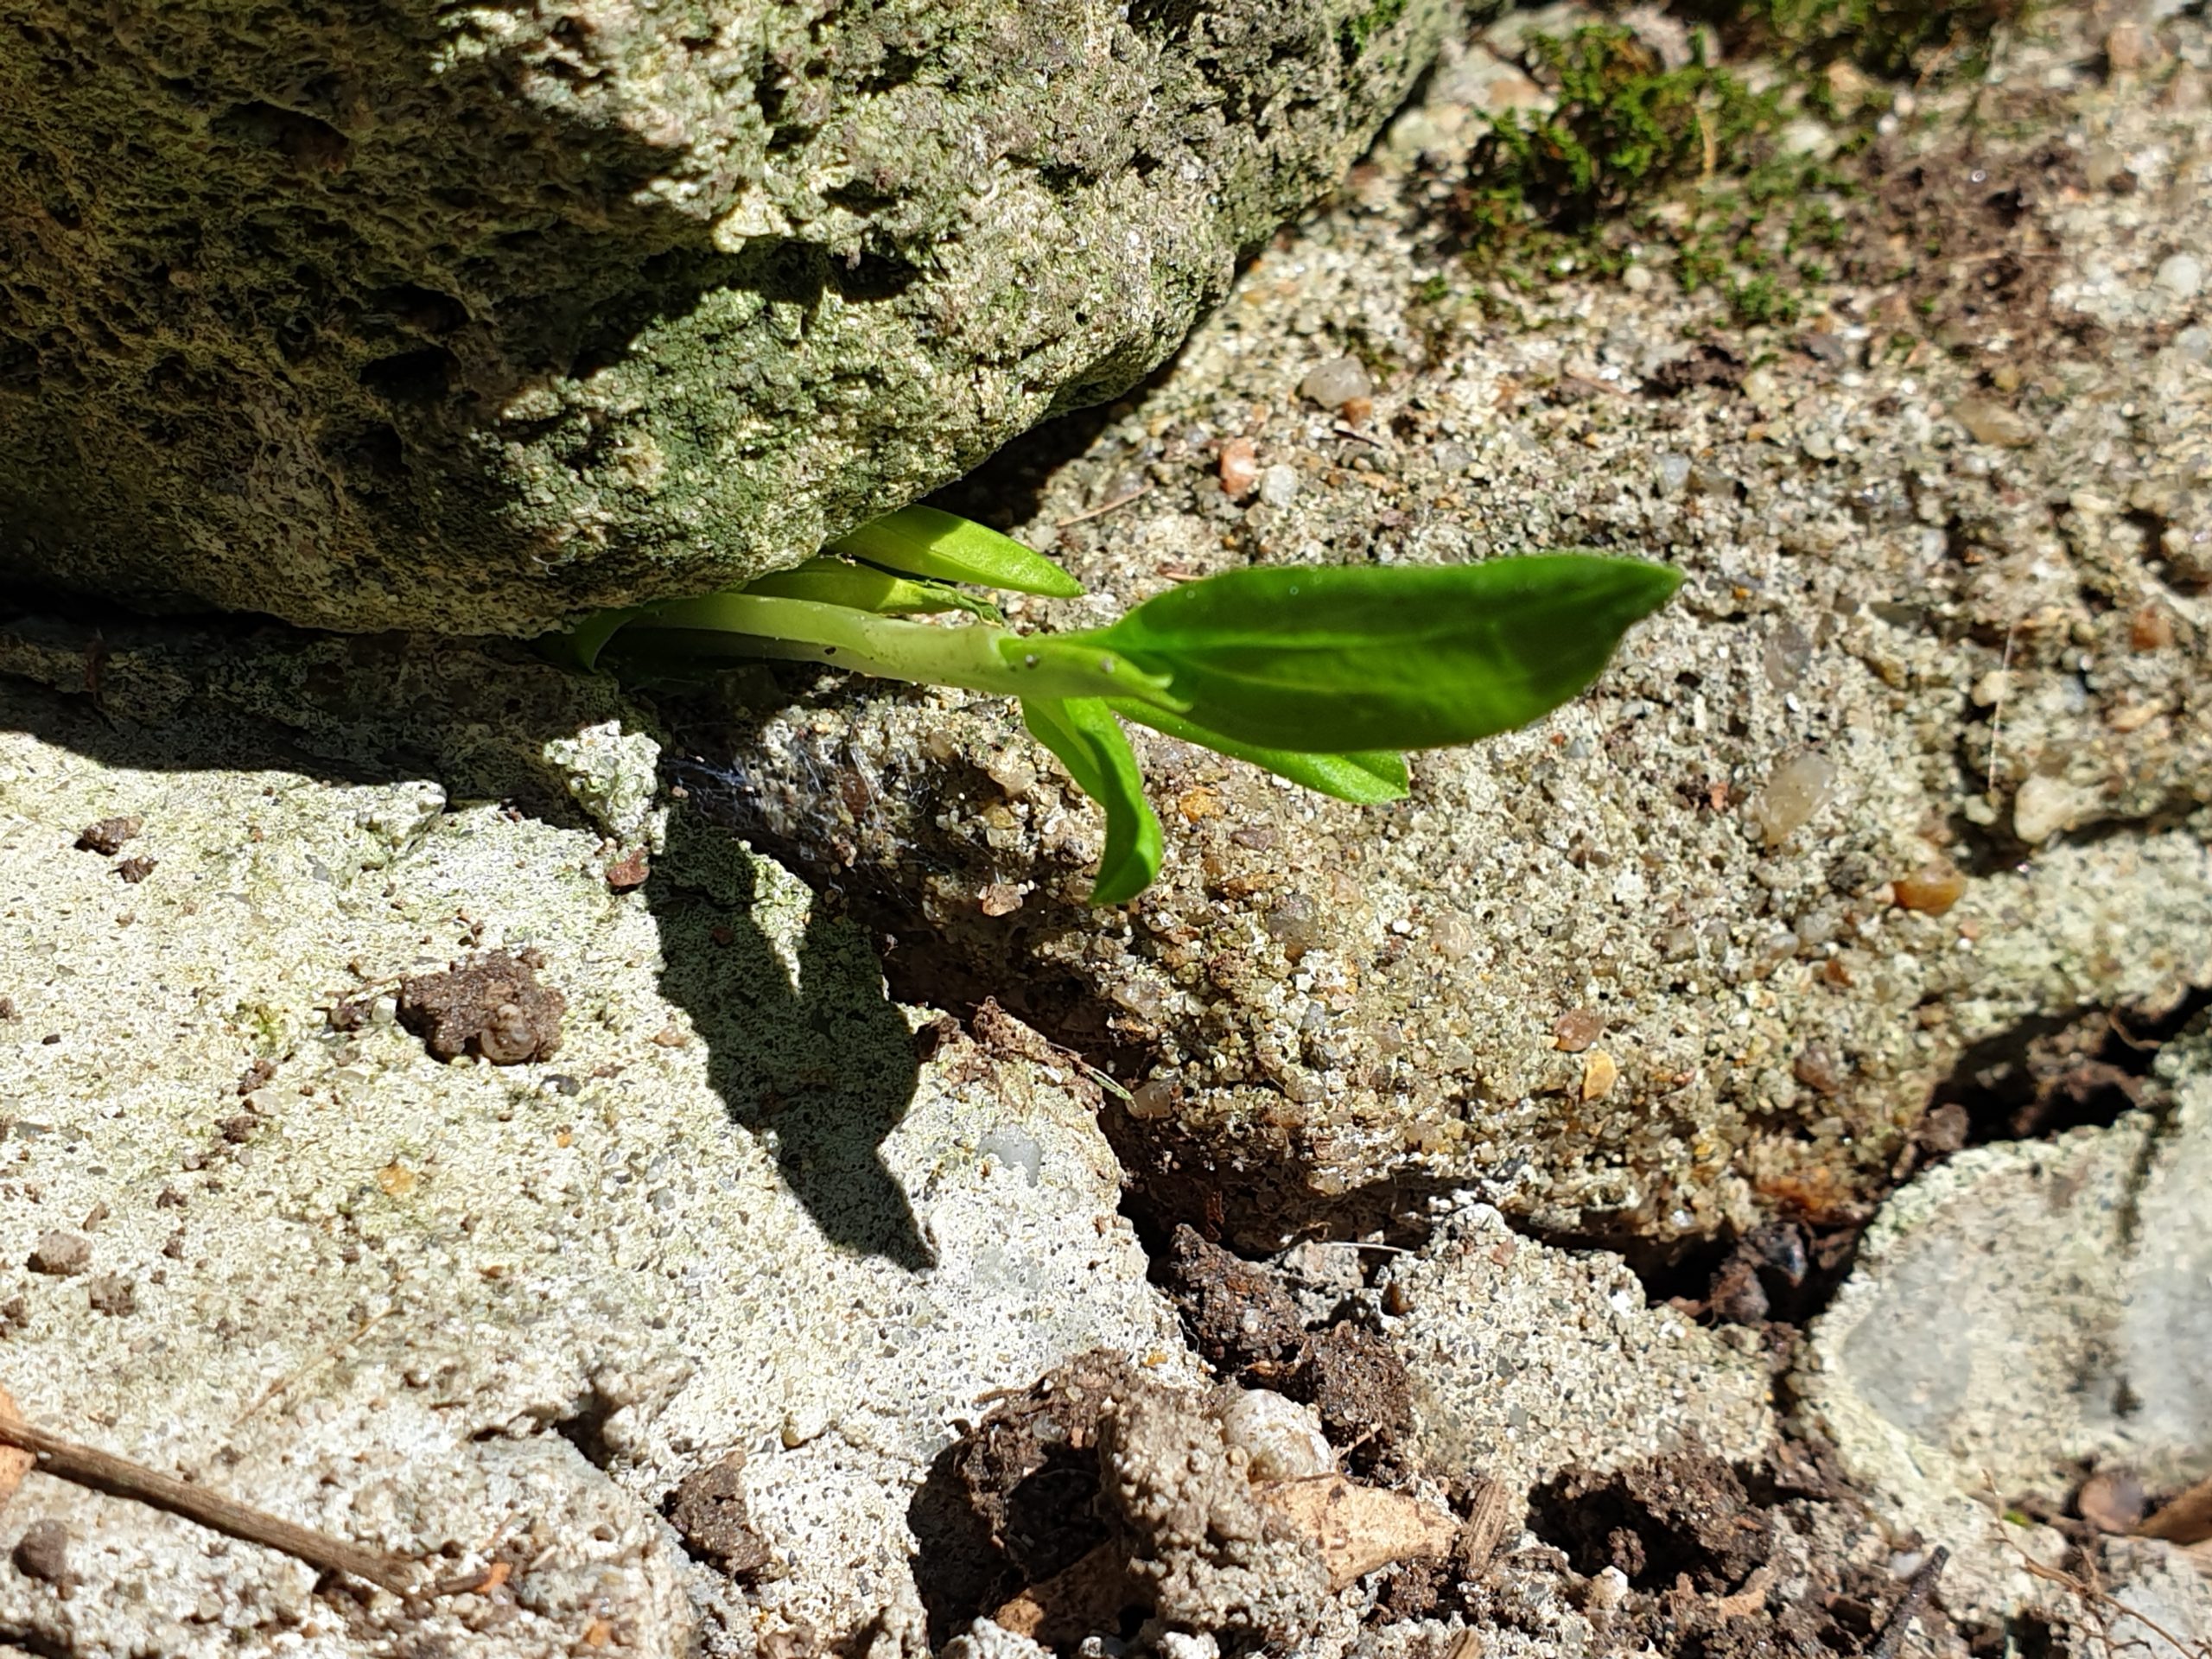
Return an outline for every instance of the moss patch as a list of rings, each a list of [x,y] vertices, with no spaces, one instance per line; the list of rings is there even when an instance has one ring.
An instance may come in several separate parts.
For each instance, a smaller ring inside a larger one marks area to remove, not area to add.
[[[1674,275],[1686,290],[1713,289],[1725,296],[1733,320],[1745,326],[1794,321],[1806,285],[1824,281],[1844,232],[1843,204],[1856,190],[1847,168],[1836,163],[1864,142],[1864,134],[1847,132],[1828,160],[1789,142],[1789,125],[1806,111],[1806,86],[1792,81],[1760,88],[1700,53],[1671,67],[1629,29],[1601,25],[1563,37],[1529,36],[1522,61],[1556,105],[1543,116],[1504,111],[1471,148],[1455,198],[1455,232],[1466,261],[1500,288],[1526,294],[1573,270],[1619,272],[1659,244],[1671,251]]]

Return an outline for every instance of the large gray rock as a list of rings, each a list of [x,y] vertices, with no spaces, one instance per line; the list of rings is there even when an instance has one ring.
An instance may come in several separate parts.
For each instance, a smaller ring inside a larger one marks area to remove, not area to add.
[[[2212,1184],[2212,1072],[2202,1036],[2162,1056],[2162,1108],[2047,1142],[2003,1143],[1971,1150],[1920,1178],[1891,1200],[1865,1238],[1852,1276],[1818,1324],[1793,1389],[1810,1422],[1833,1440],[1845,1465],[1894,1527],[1949,1546],[1957,1560],[1944,1585],[1949,1607],[1993,1619],[2064,1599],[2024,1567],[2030,1554],[2055,1566],[2065,1553],[2060,1538],[1999,1517],[2020,1497],[2063,1498],[2086,1467],[2127,1470],[2152,1492],[2176,1491],[2212,1471],[2212,1251],[2202,1224]],[[2173,1567],[2178,1595],[2195,1578],[2165,1546],[2143,1541],[2124,1560],[2126,1577],[2155,1580]],[[2200,1580],[2166,1614],[2201,1639],[2212,1631],[2212,1594]]]
[[[220,605],[337,628],[531,632],[588,608],[716,585],[783,563],[956,475],[1044,415],[1113,395],[1161,360],[1226,288],[1233,259],[1336,181],[1465,9],[1455,0],[1238,0],[1225,5],[924,0],[859,8],[804,0],[645,8],[601,0],[519,7],[73,5],[27,0],[8,6],[0,99],[0,569],[146,603]]]

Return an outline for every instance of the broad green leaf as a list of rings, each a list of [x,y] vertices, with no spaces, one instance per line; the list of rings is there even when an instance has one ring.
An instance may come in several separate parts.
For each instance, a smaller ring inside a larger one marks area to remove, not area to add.
[[[1404,798],[1410,785],[1403,757],[1394,751],[1371,751],[1343,754],[1300,753],[1239,742],[1158,707],[1129,699],[1107,699],[1107,706],[1122,718],[1267,770],[1306,788],[1357,804],[1382,804]]]
[[[537,643],[540,654],[563,667],[589,673],[594,671],[599,657],[614,633],[651,608],[645,606],[599,612],[564,634],[547,636]]]
[[[1554,554],[1455,567],[1262,568],[1230,572],[1163,592],[1108,627],[1060,639],[1103,645],[1168,681],[1191,721],[1240,742],[1306,753],[1417,748],[1462,744],[1527,724],[1582,691],[1601,671],[1626,628],[1662,604],[1679,584],[1681,573],[1662,565],[1576,554]]]
[[[1060,760],[1081,790],[1101,805],[1107,817],[1106,845],[1090,899],[1096,905],[1121,904],[1140,894],[1157,875],[1163,855],[1162,831],[1143,792],[1142,779],[1126,736],[1103,699],[1084,697],[1063,699],[1024,697],[1020,702],[1025,727]]]
[[[934,508],[914,505],[879,518],[830,543],[830,550],[910,575],[1053,597],[1073,598],[1084,592],[1080,584],[1052,562],[1018,542],[985,526]]]
[[[747,594],[838,605],[883,615],[929,614],[958,610],[996,618],[995,609],[981,600],[938,582],[914,580],[844,558],[817,556],[793,568],[768,574],[746,583],[741,591]]]

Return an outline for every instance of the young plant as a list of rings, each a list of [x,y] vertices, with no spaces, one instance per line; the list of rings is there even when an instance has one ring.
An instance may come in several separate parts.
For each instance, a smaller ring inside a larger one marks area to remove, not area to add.
[[[1058,597],[1083,592],[1058,565],[995,531],[931,508],[909,506],[831,543],[831,554],[728,592],[596,616],[561,641],[560,655],[587,671],[618,632],[629,647],[804,660],[891,679],[960,687],[1016,698],[1027,728],[1105,810],[1108,836],[1091,902],[1124,903],[1157,876],[1164,845],[1122,721],[1141,724],[1357,804],[1390,802],[1408,790],[1402,750],[1459,745],[1530,723],[1589,685],[1628,627],[1666,601],[1681,579],[1669,566],[1561,552],[1456,567],[1277,567],[1240,569],[1171,588],[1103,627],[1055,634],[1014,632],[991,606],[951,583]],[[969,620],[949,627],[909,617],[963,611]]]

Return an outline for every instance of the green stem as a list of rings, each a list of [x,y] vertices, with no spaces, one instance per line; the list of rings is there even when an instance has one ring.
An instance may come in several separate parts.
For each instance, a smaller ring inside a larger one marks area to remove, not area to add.
[[[1183,705],[1167,695],[1165,678],[1147,674],[1109,650],[978,623],[948,627],[886,618],[837,605],[740,593],[716,594],[660,607],[631,624],[630,632],[665,630],[728,636],[728,648],[750,655],[818,662],[851,671],[912,683],[949,685],[1006,696],[1049,698],[1133,696],[1178,709]]]

